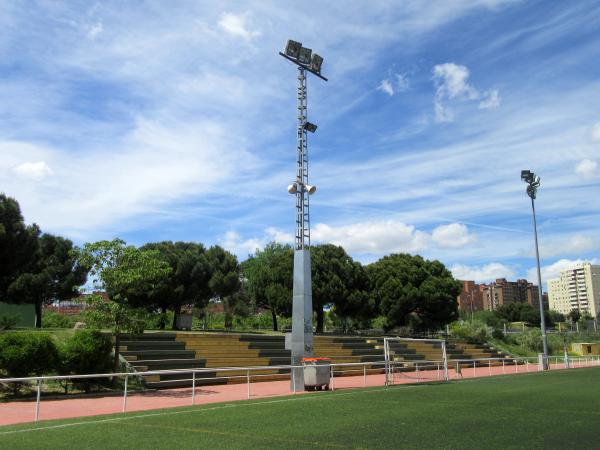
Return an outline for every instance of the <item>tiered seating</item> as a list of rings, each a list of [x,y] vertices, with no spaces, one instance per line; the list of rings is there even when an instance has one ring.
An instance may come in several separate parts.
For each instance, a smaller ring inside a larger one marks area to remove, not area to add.
[[[269,368],[269,366],[290,365],[290,351],[284,348],[284,335],[272,335],[224,333],[146,333],[140,337],[123,337],[121,349],[123,355],[137,371],[201,368],[240,368],[240,370],[215,370],[197,375],[196,385],[219,384],[245,382],[247,373],[244,367],[264,367],[264,370],[252,370],[253,381],[268,381],[288,378],[289,369]],[[333,363],[372,363],[367,366],[371,374],[373,369],[383,370],[384,352],[384,338],[378,337],[314,336],[315,356],[330,358]],[[417,363],[422,370],[427,361],[442,361],[441,343],[420,341],[390,341],[390,349],[393,360],[402,364],[400,370],[414,370]],[[453,342],[447,344],[448,361],[488,358],[510,358],[488,346]],[[148,386],[154,388],[192,386],[192,374],[183,372],[169,375],[149,375],[145,377]],[[356,374],[363,371],[362,367],[349,365],[334,368],[336,376]],[[470,362],[462,362],[465,367],[472,366]]]

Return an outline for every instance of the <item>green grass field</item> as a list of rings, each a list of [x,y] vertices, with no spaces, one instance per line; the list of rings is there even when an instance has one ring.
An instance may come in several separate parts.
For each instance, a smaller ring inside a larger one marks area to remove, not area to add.
[[[0,449],[38,448],[108,448],[112,449],[187,448],[467,448],[600,448],[600,368],[547,372],[474,379],[446,384],[401,386],[316,393],[291,397],[106,416],[75,420],[54,421],[0,428]]]

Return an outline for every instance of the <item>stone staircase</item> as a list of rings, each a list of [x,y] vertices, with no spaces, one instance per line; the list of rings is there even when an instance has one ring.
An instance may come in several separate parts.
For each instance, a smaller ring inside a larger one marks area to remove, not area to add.
[[[196,374],[196,386],[246,382],[247,371],[242,367],[260,367],[265,369],[252,370],[253,381],[268,381],[289,379],[289,369],[269,368],[273,366],[290,365],[290,351],[285,349],[285,340],[283,335],[184,332],[170,333],[153,332],[137,336],[123,336],[121,342],[121,353],[138,372],[182,369],[181,373],[143,376],[148,388],[188,387],[192,385],[192,375],[182,370],[193,368],[216,369]],[[377,369],[383,371],[384,351],[384,338],[376,337],[314,336],[315,356],[330,358],[333,363],[366,363],[370,373]],[[400,362],[400,370],[412,371],[418,364],[421,371],[427,361],[442,361],[441,343],[416,341],[396,341],[389,344],[394,361]],[[446,346],[449,362],[461,359],[499,358],[511,358],[486,345],[476,345],[450,341]],[[335,367],[335,376],[356,375],[363,372],[363,367],[350,365]],[[461,362],[466,368],[473,365],[468,362]],[[240,370],[216,370],[225,368],[234,369],[239,366]],[[503,364],[500,360],[491,364]],[[489,364],[485,362],[477,365]]]

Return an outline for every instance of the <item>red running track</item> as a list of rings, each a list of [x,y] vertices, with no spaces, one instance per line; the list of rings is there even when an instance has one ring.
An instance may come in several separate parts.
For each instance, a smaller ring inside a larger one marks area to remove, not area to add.
[[[123,413],[124,397],[111,395],[99,397],[52,399],[42,399],[40,405],[39,420],[65,419],[106,414]],[[195,404],[199,405],[248,399],[248,389],[251,399],[255,399],[290,395],[290,384],[288,380],[269,382],[251,382],[249,386],[245,384],[222,385],[196,388]],[[143,411],[192,405],[192,388],[182,388],[138,393],[129,393],[126,404],[126,412]],[[519,365],[507,364],[503,366],[496,366],[469,368],[462,368],[458,374],[454,369],[449,370],[449,379],[456,380],[497,375],[526,373],[538,371],[538,366],[534,364]],[[35,422],[36,400],[0,403],[0,425]],[[356,376],[333,377],[331,389],[345,389],[380,386],[385,385],[385,376],[381,374],[363,375],[363,369],[359,369],[360,374]],[[409,384],[438,381],[443,375],[440,370],[433,370],[410,372],[400,372],[394,376],[393,384]],[[576,368],[600,364],[600,362],[591,362],[576,364]],[[563,364],[551,364],[551,370],[565,369]],[[311,395],[302,391],[301,395]]]

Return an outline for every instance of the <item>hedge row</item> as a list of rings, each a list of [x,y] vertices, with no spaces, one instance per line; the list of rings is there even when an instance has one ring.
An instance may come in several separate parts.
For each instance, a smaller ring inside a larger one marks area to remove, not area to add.
[[[45,333],[33,332],[17,332],[0,334],[0,375],[10,378],[25,377],[56,374],[65,375],[78,374],[101,373],[110,371],[112,345],[110,337],[95,330],[80,330],[61,344],[57,346],[51,336]],[[73,383],[86,391],[90,390],[92,385],[103,380],[86,380]],[[20,385],[14,384],[15,391],[19,389]],[[62,385],[68,390],[68,382]]]

